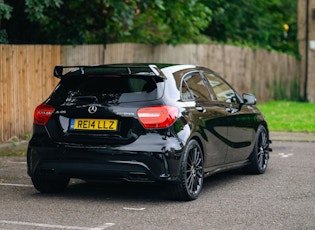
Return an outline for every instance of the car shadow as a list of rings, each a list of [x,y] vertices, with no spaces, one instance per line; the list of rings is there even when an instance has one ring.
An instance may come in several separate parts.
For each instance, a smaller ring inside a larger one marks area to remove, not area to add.
[[[152,183],[135,183],[113,182],[101,182],[97,181],[91,182],[87,182],[75,179],[70,181],[69,185],[64,192],[55,194],[49,194],[35,193],[31,195],[37,198],[63,198],[69,200],[89,200],[93,201],[97,200],[102,201],[127,202],[140,202],[145,203],[150,202],[178,202],[171,199],[164,184]],[[200,193],[206,193],[212,190],[222,189],[223,186],[236,181],[247,175],[240,170],[235,170],[233,171],[219,173],[211,176],[204,179],[203,191]]]

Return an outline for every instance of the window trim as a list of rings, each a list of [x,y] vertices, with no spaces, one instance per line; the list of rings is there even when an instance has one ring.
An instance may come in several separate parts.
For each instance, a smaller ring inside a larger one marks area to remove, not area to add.
[[[206,80],[207,84],[206,82],[207,87],[209,87],[213,93],[215,97],[215,99],[213,99],[213,101],[225,103],[231,103],[229,102],[223,101],[218,99],[216,94],[207,77],[208,74],[212,74],[213,76],[217,78],[224,83],[234,92],[234,96],[236,97],[238,105],[239,104],[243,103],[241,98],[235,89],[222,77],[214,72],[210,71],[203,70],[202,73],[201,73]]]
[[[194,95],[191,91],[191,90],[186,80],[185,79],[190,76],[194,74],[198,74],[201,79],[203,83],[203,85],[207,91],[208,93],[207,101],[212,101],[212,98],[211,91],[205,82],[207,81],[204,76],[202,72],[202,71],[198,70],[200,71],[196,70],[198,71],[193,71],[186,73],[181,77],[180,88],[180,97],[182,101],[196,101],[196,98],[192,95]],[[182,90],[183,88],[183,81],[184,83],[192,98],[193,99],[184,99]]]

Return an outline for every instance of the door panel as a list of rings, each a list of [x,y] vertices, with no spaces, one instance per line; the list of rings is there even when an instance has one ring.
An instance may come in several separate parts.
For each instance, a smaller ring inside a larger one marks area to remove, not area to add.
[[[227,155],[226,162],[227,163],[235,162],[239,161],[244,160],[249,156],[253,148],[255,137],[255,129],[254,129],[256,121],[256,114],[246,107],[243,106],[241,110],[237,112],[233,113],[228,113],[227,117],[228,131],[228,138],[230,142]]]
[[[210,101],[211,95],[208,88],[205,85],[205,81],[198,72],[188,73],[185,77],[184,75],[183,81],[181,85],[181,92],[183,100],[192,100],[186,103],[191,105],[190,110],[191,117],[193,120],[192,124],[195,124],[194,131],[199,133],[202,137],[204,141],[205,159],[205,167],[220,165],[224,163],[226,156],[227,150],[227,146],[225,142],[227,138],[227,128],[224,119],[226,116],[226,112],[225,107],[219,105]]]
[[[225,109],[227,115],[224,119],[224,123],[227,128],[227,138],[225,139],[225,143],[227,146],[227,154],[226,158],[225,163],[229,163],[238,161],[246,159],[251,151],[252,147],[252,141],[255,133],[252,127],[254,127],[253,121],[255,120],[255,115],[251,112],[249,108],[245,107],[240,107],[240,98],[233,88],[229,84],[216,74],[212,72],[203,72],[203,74],[207,80],[207,84],[209,88],[211,88],[215,96],[215,100]]]
[[[203,124],[205,124],[205,132],[207,136],[207,153],[206,166],[215,166],[220,165],[224,163],[226,157],[227,151],[226,139],[228,138],[228,129],[225,122],[226,112],[224,108],[215,104],[205,103],[204,106],[206,110],[203,117]]]

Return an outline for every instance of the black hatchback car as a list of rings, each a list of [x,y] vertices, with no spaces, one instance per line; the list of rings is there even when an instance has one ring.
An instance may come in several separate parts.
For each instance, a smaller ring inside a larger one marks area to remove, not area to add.
[[[33,135],[29,143],[27,155],[28,173],[36,189],[43,193],[60,192],[66,189],[70,178],[77,178],[85,180],[122,180],[132,182],[162,182],[174,199],[181,200],[194,200],[201,193],[204,177],[223,171],[238,168],[242,168],[254,174],[261,174],[265,172],[269,160],[270,142],[267,124],[261,112],[255,107],[256,99],[250,94],[239,95],[229,84],[213,71],[203,67],[191,65],[156,64],[114,64],[94,66],[56,66],[53,74],[61,80],[49,98],[36,108],[34,115]]]

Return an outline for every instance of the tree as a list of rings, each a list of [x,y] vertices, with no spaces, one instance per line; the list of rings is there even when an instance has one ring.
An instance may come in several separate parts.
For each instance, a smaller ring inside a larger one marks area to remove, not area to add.
[[[4,19],[8,20],[11,16],[12,7],[5,3],[4,2],[3,0],[0,0],[0,43],[6,43],[8,42],[7,38],[7,34],[5,30],[3,29],[1,29],[1,23],[3,19]]]
[[[54,0],[11,0],[6,3],[0,0],[0,25],[1,33],[7,32],[8,42],[13,43],[41,43],[64,44],[80,44],[126,42],[132,42],[152,44],[159,44],[163,43],[176,45],[182,43],[202,43],[211,41],[271,49],[298,55],[298,48],[296,36],[297,32],[297,0],[173,0]],[[289,30],[284,32],[283,25],[288,25]]]
[[[0,30],[4,31],[7,36],[6,42],[0,40],[0,43],[37,43],[41,41],[42,33],[41,35],[40,24],[38,21],[34,21],[34,19],[38,19],[42,17],[44,11],[52,7],[59,6],[60,0],[10,0],[9,3],[4,3],[3,0],[0,0],[10,11],[6,18],[2,22],[0,25]],[[0,10],[2,7],[0,3]],[[1,18],[1,12],[0,14],[0,20]]]
[[[211,11],[201,3],[195,0],[179,0],[175,1],[161,0],[92,0],[88,1],[82,0],[68,0],[67,2],[60,0],[25,0],[25,10],[28,20],[39,28],[41,41],[35,40],[40,43],[76,44],[124,42],[128,41],[155,44],[159,43],[176,44],[186,42],[197,42],[200,38],[200,31],[206,28],[211,19]]]
[[[203,0],[202,3],[211,8],[213,12],[212,20],[207,29],[202,32],[214,40],[226,43],[230,43],[248,45],[298,54],[298,49],[296,36],[297,32],[297,0],[227,0],[213,0],[211,1]],[[285,32],[283,27],[285,24],[289,25],[289,31]]]

